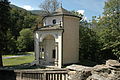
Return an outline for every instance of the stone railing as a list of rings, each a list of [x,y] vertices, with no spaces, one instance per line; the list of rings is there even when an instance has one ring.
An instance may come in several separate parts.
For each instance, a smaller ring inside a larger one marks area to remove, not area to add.
[[[16,80],[68,80],[68,71],[66,70],[16,70],[14,71],[16,75]]]

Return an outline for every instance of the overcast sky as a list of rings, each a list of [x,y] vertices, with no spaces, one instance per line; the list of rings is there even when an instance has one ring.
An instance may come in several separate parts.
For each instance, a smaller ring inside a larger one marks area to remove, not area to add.
[[[87,20],[91,20],[92,18],[92,16],[98,16],[102,15],[104,4],[104,2],[107,0],[58,0],[61,2],[62,1],[63,8],[64,8],[70,11],[73,10],[78,11],[84,14]],[[45,0],[9,0],[11,3],[18,6],[28,10],[40,10],[39,6],[42,2],[43,1]]]

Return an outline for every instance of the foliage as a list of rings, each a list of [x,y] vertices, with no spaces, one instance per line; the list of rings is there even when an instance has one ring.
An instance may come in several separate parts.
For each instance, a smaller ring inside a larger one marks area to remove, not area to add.
[[[0,48],[0,50],[1,48],[0,53],[6,54],[8,53],[12,54],[17,52],[18,51],[16,45],[17,47],[16,43],[17,45],[17,38],[18,38],[20,34],[18,33],[24,28],[30,28],[34,27],[37,23],[38,22],[37,19],[38,17],[35,15],[33,15],[29,12],[21,8],[17,7],[13,5],[9,5],[9,2],[6,2],[6,0],[4,1],[0,1],[0,12],[5,14],[0,14],[0,46],[1,44]]]
[[[2,66],[2,59],[1,55],[3,55],[1,53],[5,53],[7,46],[6,41],[7,43],[7,33],[8,29],[12,26],[8,26],[10,22],[10,8],[8,0],[2,0],[1,2],[0,0],[0,66]]]
[[[0,17],[0,67],[2,64],[2,58],[1,54],[13,54],[17,53],[18,49],[17,48],[17,40],[20,35],[19,33],[22,29],[27,28],[31,28],[36,25],[38,21],[37,20],[38,16],[31,14],[30,12],[18,7],[9,4],[8,0],[4,0],[0,1],[0,14],[1,12]],[[29,50],[33,50],[33,46],[30,49],[28,46]],[[32,46],[33,44],[33,43],[31,44]]]
[[[7,44],[7,49],[6,53],[3,54],[11,53],[9,54],[14,54],[18,51],[17,50],[16,46],[17,47],[16,45],[16,41],[10,30],[8,30],[7,33],[7,37],[8,41],[6,42]]]
[[[6,0],[2,1],[0,1],[0,13],[4,13],[5,14],[0,14],[0,42],[1,48],[0,46],[0,51],[4,51],[5,53],[6,48],[7,34],[8,29],[12,26],[8,26],[10,22],[10,9],[9,2]]]
[[[104,60],[105,59],[119,59],[120,57],[120,0],[107,0],[109,1],[105,2],[104,12],[104,16],[103,17],[95,18],[94,19],[92,23],[92,25],[96,25],[91,27],[93,28],[92,29],[96,32],[99,37],[99,41],[101,46],[101,54]]]
[[[17,48],[17,38],[21,35],[19,33],[22,29],[26,28],[30,28],[34,27],[37,23],[37,18],[39,18],[35,15],[33,15],[29,12],[21,8],[17,7],[13,5],[11,5],[11,9],[9,15],[10,13],[10,21],[8,25],[7,24],[8,27],[11,26],[7,32],[7,34],[6,39],[7,39],[6,43],[7,47],[6,45],[6,51],[5,49],[6,53],[3,54],[5,54],[10,53],[8,54],[13,54],[17,53],[18,49]]]
[[[18,45],[16,46],[18,46],[18,50],[21,51],[33,51],[34,44],[33,39],[33,35],[32,30],[28,29],[23,29],[20,31],[20,35],[17,40]]]
[[[59,4],[58,0],[44,0],[43,3],[40,4],[40,8],[48,13],[54,12],[59,6]]]
[[[120,10],[120,0],[107,0],[109,1],[105,2],[104,10],[103,14],[106,16],[112,16],[114,14],[119,14]]]
[[[98,51],[99,53],[99,47],[98,36],[96,34],[96,32],[95,32],[91,29],[89,27],[90,24],[86,21],[81,21],[80,30],[80,59],[85,59],[93,61],[97,61],[99,57],[98,54],[99,56]]]
[[[80,59],[80,63],[77,63],[80,65],[92,67],[98,64],[97,62],[86,59],[82,59],[81,61]]]
[[[31,13],[25,10],[17,8],[12,8],[11,13],[11,22],[12,20],[11,25],[13,26],[11,30],[13,35],[15,38],[16,40],[19,35],[19,32],[24,28],[30,28],[34,26],[36,26],[34,25],[38,22],[36,22],[37,16],[32,15]]]
[[[103,11],[104,16],[100,17],[93,16],[92,19],[92,21],[88,23],[88,22],[83,20],[79,23],[81,24],[80,27],[80,59],[86,59],[94,61],[102,60],[101,61],[109,59],[120,59],[120,0],[107,0],[109,1],[105,2],[104,13]]]

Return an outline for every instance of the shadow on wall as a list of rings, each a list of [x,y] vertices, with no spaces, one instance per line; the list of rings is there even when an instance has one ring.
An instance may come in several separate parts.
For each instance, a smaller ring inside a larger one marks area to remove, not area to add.
[[[13,70],[0,70],[0,80],[16,80],[16,76]]]

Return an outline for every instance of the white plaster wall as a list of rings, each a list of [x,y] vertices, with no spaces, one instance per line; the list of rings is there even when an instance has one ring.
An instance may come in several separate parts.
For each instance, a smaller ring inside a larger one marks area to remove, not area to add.
[[[56,16],[52,17],[46,17],[43,21],[44,26],[53,25],[53,20],[56,19],[56,24],[60,24],[61,21],[62,23],[62,16]]]

